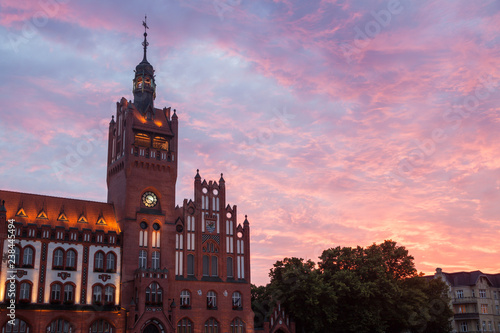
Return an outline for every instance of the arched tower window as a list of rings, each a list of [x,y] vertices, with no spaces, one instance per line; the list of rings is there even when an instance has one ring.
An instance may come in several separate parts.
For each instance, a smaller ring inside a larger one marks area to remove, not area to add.
[[[146,302],[147,304],[156,305],[161,305],[162,303],[162,290],[158,283],[154,282],[153,281],[146,289]]]
[[[54,333],[72,333],[76,332],[71,324],[67,321],[61,318],[59,318],[50,323],[47,327],[47,332]]]
[[[219,333],[219,325],[217,321],[213,318],[209,318],[205,323],[205,333]]]
[[[4,325],[2,329],[2,333],[28,333],[32,332],[30,329],[29,325],[24,321],[18,318],[14,318],[14,325],[11,325],[8,320],[5,325]]]
[[[114,329],[112,325],[107,321],[103,319],[101,319],[94,322],[89,329],[89,333],[113,333]]]
[[[183,318],[178,322],[177,329],[177,333],[192,333],[193,331],[192,326],[193,328],[193,323],[188,319],[187,318]]]
[[[235,318],[231,323],[230,328],[231,328],[230,332],[233,333],[245,333],[245,329],[244,322],[239,318]]]

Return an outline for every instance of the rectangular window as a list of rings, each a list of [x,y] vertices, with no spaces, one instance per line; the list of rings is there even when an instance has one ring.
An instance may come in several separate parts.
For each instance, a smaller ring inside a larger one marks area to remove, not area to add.
[[[456,298],[459,299],[460,299],[464,297],[463,290],[457,290],[456,293]]]
[[[209,257],[205,255],[203,257],[203,276],[209,276]]]
[[[194,274],[194,255],[190,254],[188,254],[187,257],[187,274],[193,276]]]
[[[232,257],[228,257],[227,260],[227,277],[229,278],[233,278],[234,274],[233,273],[233,259]]]
[[[212,256],[212,276],[218,276],[218,257],[216,256]]]
[[[460,326],[461,332],[467,332],[468,330],[467,322],[463,321],[462,321]]]
[[[482,298],[486,298],[486,290],[484,289],[480,289],[479,292],[479,297]]]
[[[494,291],[494,299],[498,299],[498,296],[497,291]]]
[[[486,304],[481,304],[481,313],[484,314],[488,314],[488,305]]]
[[[456,312],[461,313],[466,313],[466,306],[464,305],[459,305],[458,307],[458,311]]]
[[[477,296],[475,296],[475,291],[476,290],[472,289],[472,296],[473,298]]]
[[[499,315],[500,315],[500,310],[499,305],[496,305],[496,314]]]

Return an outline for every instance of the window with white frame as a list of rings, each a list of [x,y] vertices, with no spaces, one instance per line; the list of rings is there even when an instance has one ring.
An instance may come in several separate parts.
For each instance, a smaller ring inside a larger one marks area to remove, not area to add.
[[[232,294],[232,301],[233,309],[241,309],[242,307],[242,305],[241,294],[237,291]]]
[[[213,291],[209,291],[207,294],[207,308],[212,309],[213,309],[217,307],[217,297],[215,292]]]
[[[144,269],[147,267],[147,252],[145,250],[141,250],[139,254],[139,268]]]
[[[484,289],[479,289],[479,297],[482,298],[486,298],[486,290]]]
[[[152,268],[155,269],[159,269],[160,267],[160,252],[158,251],[154,251],[152,254]]]
[[[180,306],[183,307],[189,307],[190,305],[190,292],[187,290],[183,290],[181,291],[180,300]]]

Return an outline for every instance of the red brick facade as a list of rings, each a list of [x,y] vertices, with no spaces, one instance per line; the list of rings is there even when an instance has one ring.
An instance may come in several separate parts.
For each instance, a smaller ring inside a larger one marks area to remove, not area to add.
[[[0,332],[8,332],[9,288],[15,284],[16,325],[20,332],[169,332],[253,332],[253,314],[251,310],[250,277],[250,234],[248,221],[238,224],[236,207],[226,204],[225,182],[222,175],[218,181],[203,181],[197,171],[194,181],[194,200],[184,200],[181,207],[175,205],[175,189],[178,161],[178,116],[168,108],[154,108],[156,89],[153,67],[147,62],[145,46],[143,61],[136,68],[134,80],[134,103],[123,98],[117,104],[116,118],[112,118],[109,129],[108,162],[107,173],[108,203],[102,203],[5,191],[0,191],[0,245],[6,254],[11,248],[13,267],[5,257],[0,273]],[[12,229],[18,242],[17,249],[9,246],[9,233]]]

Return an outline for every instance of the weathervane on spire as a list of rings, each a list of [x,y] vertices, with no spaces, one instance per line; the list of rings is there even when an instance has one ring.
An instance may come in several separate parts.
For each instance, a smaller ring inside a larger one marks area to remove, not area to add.
[[[150,44],[147,41],[146,36],[147,38],[147,34],[146,30],[150,28],[148,27],[147,22],[147,17],[145,14],[145,20],[142,22],[145,29],[144,36],[144,42],[142,44],[144,47],[144,56],[143,61],[148,61],[146,60],[146,56],[147,46]]]

